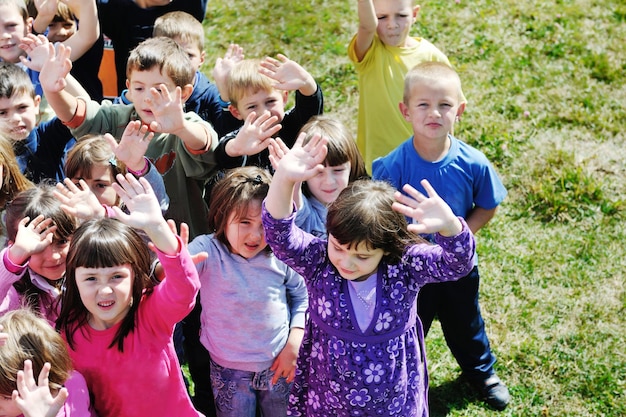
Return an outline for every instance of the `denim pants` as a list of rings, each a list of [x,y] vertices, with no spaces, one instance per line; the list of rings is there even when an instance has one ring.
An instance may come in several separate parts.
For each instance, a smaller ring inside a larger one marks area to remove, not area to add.
[[[290,388],[292,384],[286,382],[285,378],[280,378],[276,384],[272,384],[273,372],[268,369],[260,372],[241,371],[222,367],[211,360],[211,381],[215,402],[217,417],[254,417],[258,407],[261,416],[268,417],[279,417],[286,416]]]
[[[494,373],[493,366],[496,360],[491,350],[484,323],[480,310],[478,299],[479,287],[479,276],[478,267],[474,267],[471,273],[457,281],[428,284],[421,289],[418,295],[418,314],[424,329],[424,335],[426,335],[435,317],[439,319],[447,345],[464,373],[472,381],[482,381]]]

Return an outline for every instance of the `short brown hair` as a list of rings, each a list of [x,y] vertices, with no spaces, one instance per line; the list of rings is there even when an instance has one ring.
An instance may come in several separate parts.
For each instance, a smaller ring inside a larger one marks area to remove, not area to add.
[[[209,227],[215,234],[215,238],[228,247],[231,247],[225,235],[225,231],[229,217],[234,212],[235,218],[241,217],[246,212],[251,201],[257,201],[262,202],[267,195],[271,180],[271,176],[267,170],[253,166],[235,168],[227,171],[224,177],[217,182],[212,190],[209,211]]]
[[[192,67],[188,56],[184,50],[172,39],[164,37],[147,38],[131,51],[127,63],[126,75],[129,80],[133,71],[148,71],[154,68],[158,68],[160,72],[170,78],[177,87],[183,87],[193,83],[195,73]]]
[[[0,98],[10,98],[19,95],[27,95],[34,99],[36,95],[35,89],[32,81],[26,72],[16,64],[4,61],[0,61]]]
[[[205,35],[203,25],[195,17],[188,13],[181,11],[175,11],[164,14],[155,20],[152,36],[157,37],[161,36],[193,43],[202,52],[204,49]]]
[[[61,388],[69,377],[72,370],[72,363],[65,343],[61,337],[47,321],[30,310],[26,309],[19,309],[7,313],[0,317],[0,324],[8,335],[8,338],[4,345],[0,345],[0,394],[9,397],[16,388],[18,371],[23,369],[25,360],[30,360],[32,364],[34,377],[37,378],[46,361],[51,364],[49,376],[49,388],[54,391]]]
[[[392,209],[394,199],[395,188],[386,182],[366,179],[352,182],[340,193],[338,197],[328,208],[327,221],[327,233],[335,238],[340,244],[354,247],[363,242],[371,249],[383,249],[391,261],[398,261],[409,244],[425,241],[409,232],[407,221],[404,215]]]

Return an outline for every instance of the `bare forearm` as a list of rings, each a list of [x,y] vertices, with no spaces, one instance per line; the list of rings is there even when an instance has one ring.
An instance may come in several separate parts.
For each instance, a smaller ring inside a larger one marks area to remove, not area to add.
[[[267,210],[272,217],[276,219],[282,219],[288,217],[293,212],[293,196],[295,183],[287,178],[278,170],[274,175],[270,185],[265,204]]]
[[[497,208],[487,210],[479,207],[475,207],[467,216],[465,220],[469,227],[471,231],[475,234],[485,225],[493,218],[497,210]]]
[[[217,133],[211,128],[202,123],[196,123],[185,120],[181,129],[175,132],[170,132],[179,137],[184,142],[185,146],[189,149],[198,151],[204,149],[211,149],[211,144],[218,140]]]
[[[78,102],[76,97],[64,90],[57,92],[44,92],[48,103],[54,111],[57,117],[63,122],[69,122],[73,118],[76,113]]]

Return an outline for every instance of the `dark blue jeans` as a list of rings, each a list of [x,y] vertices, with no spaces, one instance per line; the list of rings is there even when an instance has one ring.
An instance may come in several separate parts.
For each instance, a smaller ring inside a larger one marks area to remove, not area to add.
[[[491,351],[479,305],[479,276],[478,267],[474,267],[471,273],[457,281],[449,282],[428,284],[421,289],[418,295],[418,313],[426,336],[435,317],[439,319],[447,345],[464,373],[472,381],[482,381],[494,373],[493,366],[497,360]]]

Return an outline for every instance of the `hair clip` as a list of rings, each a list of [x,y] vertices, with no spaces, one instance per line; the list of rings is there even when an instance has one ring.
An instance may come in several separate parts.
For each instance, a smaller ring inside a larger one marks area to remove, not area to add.
[[[108,162],[109,162],[110,165],[114,167],[118,167],[116,158],[114,157],[116,156],[111,156]]]
[[[252,178],[248,178],[247,177],[246,182],[251,182],[256,185],[263,185],[264,183],[260,175],[255,176],[257,177]]]

